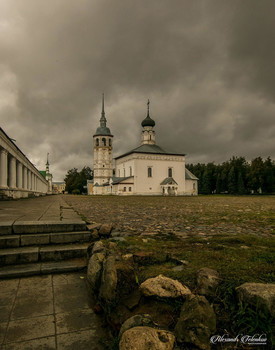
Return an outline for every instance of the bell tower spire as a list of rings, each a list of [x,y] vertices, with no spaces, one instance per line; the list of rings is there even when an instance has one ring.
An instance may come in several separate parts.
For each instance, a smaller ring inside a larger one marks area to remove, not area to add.
[[[106,123],[107,121],[105,116],[104,103],[104,92],[102,95],[102,109],[100,121],[100,125],[101,127],[105,127],[106,129]]]
[[[113,136],[107,126],[107,121],[105,115],[105,107],[104,92],[102,95],[102,108],[100,121],[100,125],[93,136],[94,142],[94,181],[93,194],[105,194],[106,189],[106,185],[110,182],[113,176],[113,146],[112,148],[113,140]]]

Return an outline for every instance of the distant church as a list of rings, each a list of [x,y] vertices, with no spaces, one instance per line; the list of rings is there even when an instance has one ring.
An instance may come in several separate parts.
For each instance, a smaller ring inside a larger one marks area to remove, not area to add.
[[[106,125],[107,121],[105,117],[104,102],[104,96],[103,94],[102,105],[102,111],[100,121],[100,125],[93,136],[94,144],[94,178],[92,182],[88,180],[88,194],[101,195],[194,195],[198,195],[198,178],[193,175],[185,166],[185,154],[167,152],[155,143],[155,132],[154,130],[155,122],[150,116],[149,99],[147,105],[147,116],[142,122],[141,145],[130,151],[115,158],[115,170],[113,170],[113,136],[110,130]]]

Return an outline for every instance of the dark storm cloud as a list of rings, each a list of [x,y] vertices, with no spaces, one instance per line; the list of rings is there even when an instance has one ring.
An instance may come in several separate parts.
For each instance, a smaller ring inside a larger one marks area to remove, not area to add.
[[[273,1],[170,1],[158,0],[146,1],[112,0],[82,1],[54,0],[47,2],[40,0],[30,0],[22,2],[3,0],[0,4],[0,111],[1,125],[38,167],[43,168],[49,151],[54,180],[61,180],[68,169],[75,167],[92,166],[92,136],[100,119],[101,94],[104,90],[106,97],[106,114],[108,125],[115,137],[114,148],[115,156],[138,145],[140,141],[140,123],[146,114],[146,99],[151,99],[151,113],[156,122],[157,142],[164,147],[188,154],[188,161],[223,161],[233,155],[243,155],[250,159],[259,155],[274,157],[274,129],[272,123],[274,116],[274,27],[272,15],[275,9]]]

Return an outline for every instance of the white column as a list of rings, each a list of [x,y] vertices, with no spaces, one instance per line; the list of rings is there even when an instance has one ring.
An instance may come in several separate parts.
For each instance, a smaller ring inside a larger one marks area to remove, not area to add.
[[[8,175],[7,177],[8,171],[8,161],[7,157],[8,153],[6,150],[2,149],[0,151],[0,186],[6,188],[7,188],[7,183]]]
[[[23,178],[22,163],[18,162],[17,165],[17,173],[16,171],[17,179],[17,187],[21,189],[22,188]]]
[[[29,191],[31,188],[31,172],[28,168],[28,187],[27,185]]]
[[[28,177],[27,179],[28,173],[27,169],[24,165],[24,169],[23,172],[24,174],[23,181],[24,179],[23,184],[23,188],[26,189],[28,188]]]
[[[33,174],[31,171],[31,178],[30,176],[31,181],[31,185],[30,189],[33,190]]]
[[[10,158],[9,165],[9,187],[14,188],[16,188],[16,157],[15,159],[12,155]]]

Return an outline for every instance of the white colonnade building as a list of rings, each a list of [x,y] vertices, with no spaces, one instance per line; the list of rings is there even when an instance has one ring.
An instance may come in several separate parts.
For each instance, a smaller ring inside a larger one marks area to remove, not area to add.
[[[43,177],[39,171],[8,136],[1,127],[0,129],[0,198],[19,198],[45,195],[50,192],[47,180]]]

